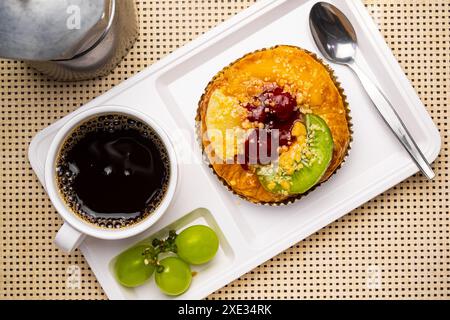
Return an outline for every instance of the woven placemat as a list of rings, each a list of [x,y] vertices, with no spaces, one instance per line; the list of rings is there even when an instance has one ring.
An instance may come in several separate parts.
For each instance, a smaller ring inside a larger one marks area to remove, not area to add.
[[[440,130],[443,138],[442,153],[434,165],[437,175],[436,181],[429,182],[420,175],[416,175],[264,264],[210,296],[211,299],[271,298],[450,298],[450,290],[449,135],[450,71],[450,0],[365,0],[367,7]],[[53,244],[53,238],[61,222],[28,163],[27,150],[29,142],[38,131],[151,64],[210,28],[252,4],[254,0],[173,0],[157,1],[139,0],[138,6],[141,23],[141,36],[134,48],[113,74],[100,80],[72,83],[56,83],[37,74],[21,62],[0,60],[0,281],[0,299],[36,298],[53,299],[102,299],[106,297],[79,251],[70,256],[63,255]],[[75,281],[79,271],[81,282]]]

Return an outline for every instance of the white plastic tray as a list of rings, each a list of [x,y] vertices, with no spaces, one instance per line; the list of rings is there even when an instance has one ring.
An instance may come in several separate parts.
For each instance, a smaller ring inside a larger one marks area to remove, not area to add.
[[[353,119],[354,139],[350,155],[343,168],[329,181],[295,204],[283,207],[270,207],[256,206],[239,199],[224,188],[204,163],[180,163],[180,178],[174,201],[162,219],[150,229],[137,237],[120,241],[104,241],[88,238],[80,248],[107,295],[112,299],[165,299],[152,281],[139,289],[125,289],[115,281],[110,270],[110,262],[120,252],[170,224],[174,228],[179,229],[193,223],[205,223],[216,229],[220,234],[221,246],[218,256],[213,262],[201,268],[190,289],[180,298],[189,299],[202,298],[327,225],[362,204],[417,172],[417,168],[379,116],[351,71],[342,66],[332,65],[347,94]],[[167,130],[185,158],[187,150],[198,162],[199,150],[194,135],[194,119],[199,98],[210,79],[226,65],[245,54],[254,50],[279,44],[292,44],[317,52],[310,35],[308,17],[310,9],[316,1],[306,0],[263,0],[99,97],[37,134],[29,147],[29,160],[39,179],[43,184],[45,155],[56,131],[73,115],[85,109],[107,104],[124,105],[135,108],[158,120]],[[331,1],[348,15],[354,25],[359,37],[361,52],[360,57],[361,63],[373,66],[373,77],[387,93],[429,161],[434,161],[441,148],[440,134],[360,1]],[[185,130],[185,134],[179,134],[177,129]]]

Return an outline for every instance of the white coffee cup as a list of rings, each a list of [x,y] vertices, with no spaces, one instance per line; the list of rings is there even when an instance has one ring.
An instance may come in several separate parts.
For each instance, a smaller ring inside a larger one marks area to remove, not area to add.
[[[47,157],[45,165],[45,184],[47,192],[53,204],[65,222],[58,232],[55,238],[56,245],[66,252],[70,252],[76,249],[82,242],[86,235],[101,239],[110,240],[116,240],[131,237],[140,233],[147,229],[151,226],[161,217],[168,207],[174,195],[177,183],[178,167],[174,148],[166,132],[151,118],[142,113],[127,107],[119,106],[100,106],[82,112],[72,117],[57,133],[51,144]],[[70,133],[81,124],[89,119],[106,114],[122,114],[139,120],[153,129],[159,136],[166,148],[169,156],[170,164],[170,176],[168,186],[164,196],[158,207],[149,215],[141,221],[126,227],[114,229],[101,228],[84,220],[80,217],[67,205],[60,192],[57,185],[57,181],[56,162],[62,145]]]

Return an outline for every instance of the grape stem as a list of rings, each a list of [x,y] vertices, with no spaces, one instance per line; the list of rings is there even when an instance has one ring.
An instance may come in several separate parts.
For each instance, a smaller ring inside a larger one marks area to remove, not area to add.
[[[169,236],[165,239],[160,239],[156,238],[152,240],[151,247],[146,248],[143,253],[145,259],[144,261],[146,265],[151,265],[156,267],[156,271],[159,273],[163,272],[164,268],[159,262],[158,257],[160,253],[170,252],[177,253],[177,249],[175,241],[177,234],[174,230],[169,230]]]

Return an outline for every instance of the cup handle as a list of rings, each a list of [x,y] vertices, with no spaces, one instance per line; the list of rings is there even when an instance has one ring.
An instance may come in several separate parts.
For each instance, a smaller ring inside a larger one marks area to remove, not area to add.
[[[76,249],[83,241],[86,235],[73,228],[72,226],[65,222],[62,226],[57,233],[54,241],[57,246],[65,252],[70,253]]]

